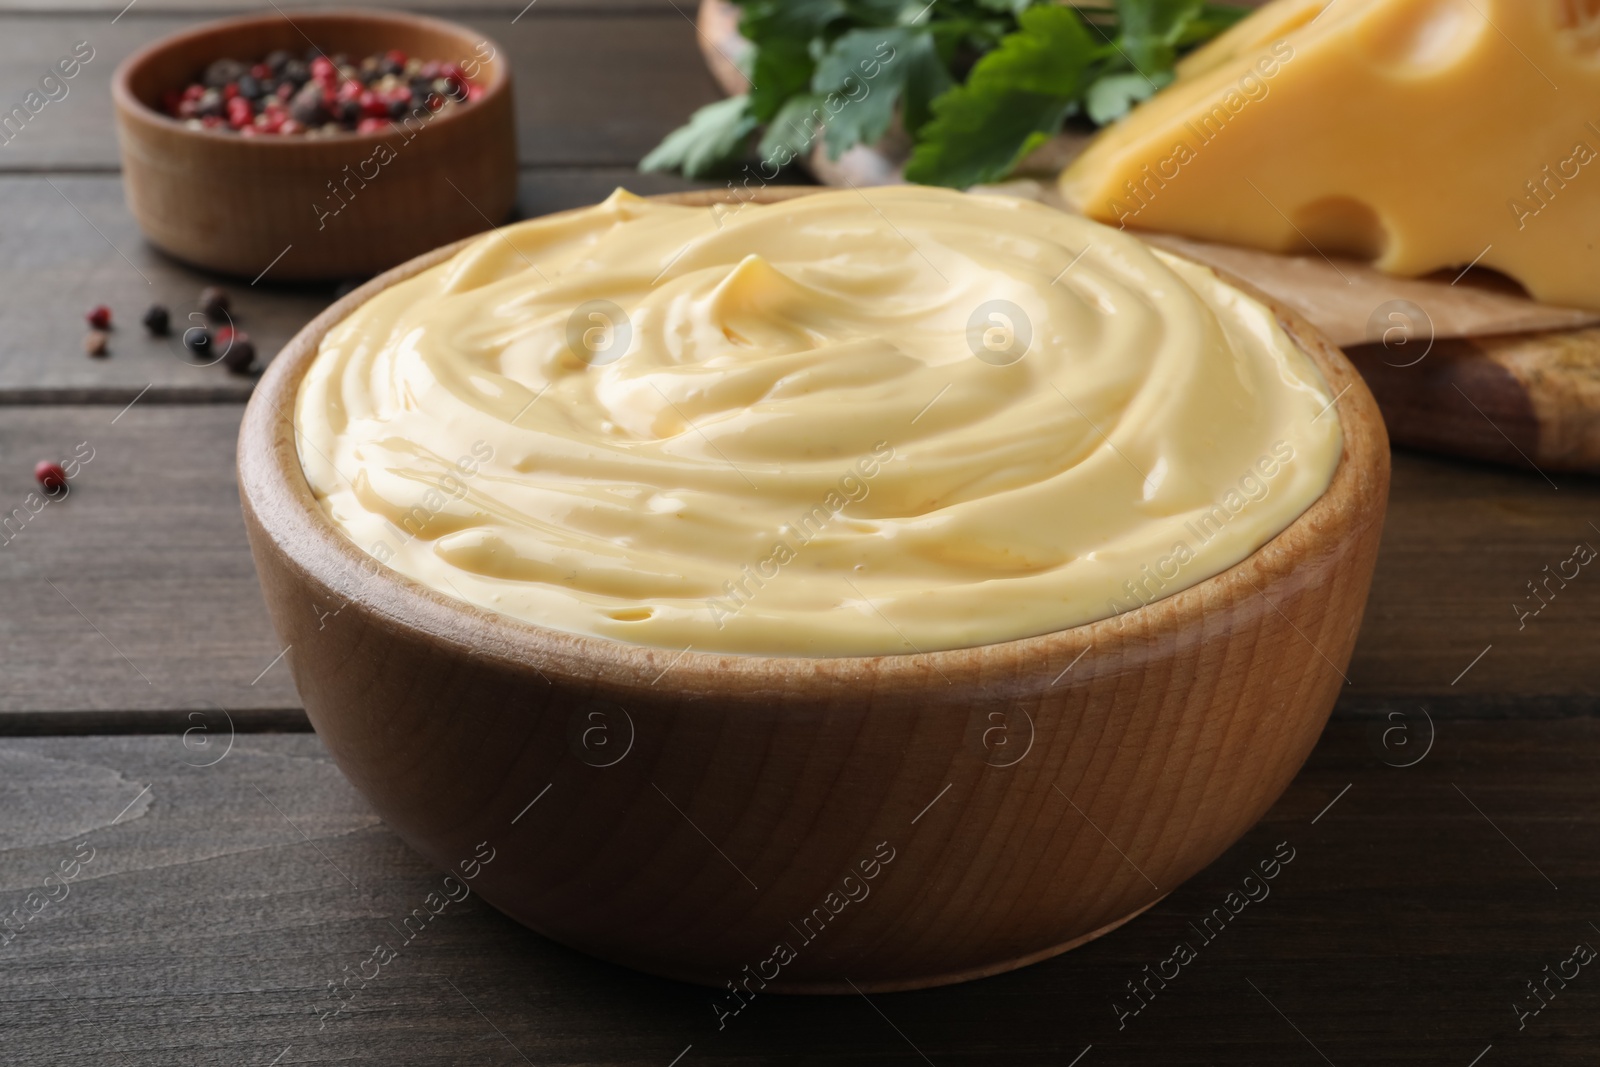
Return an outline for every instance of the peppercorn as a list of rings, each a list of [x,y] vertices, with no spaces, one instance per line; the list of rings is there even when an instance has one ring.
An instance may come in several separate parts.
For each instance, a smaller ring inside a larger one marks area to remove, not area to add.
[[[237,82],[249,69],[246,65],[236,60],[223,58],[214,61],[207,67],[202,79],[202,84],[209,88],[221,89],[230,83]]]
[[[46,460],[42,460],[35,465],[34,475],[39,484],[47,493],[53,495],[67,486],[67,474],[59,464]]]
[[[420,107],[428,112],[482,98],[484,88],[469,81],[459,63],[421,60],[396,50],[354,58],[342,52],[329,56],[311,47],[301,59],[282,49],[269,54],[264,61],[216,60],[206,67],[199,80],[183,88],[162,91],[161,110],[190,128],[236,133],[247,138],[263,135],[335,135],[346,132],[382,132],[390,120],[400,121]]]
[[[159,304],[152,304],[143,315],[142,322],[145,328],[152,337],[166,336],[170,328],[170,316],[167,308]]]
[[[183,338],[185,346],[195,355],[208,362],[213,361],[212,352],[212,336],[209,330],[202,326],[194,326],[185,331]]]
[[[309,81],[299,89],[289,101],[289,111],[292,118],[304,126],[310,127],[322,124],[328,118],[328,111],[324,105],[323,88],[319,83]]]
[[[110,308],[104,305],[97,305],[86,316],[87,323],[95,330],[103,331],[111,329],[112,313]]]
[[[84,349],[87,354],[93,357],[102,358],[108,354],[108,336],[104,331],[96,329],[89,332],[86,336],[84,342]]]
[[[206,88],[195,104],[195,114],[202,119],[209,117],[221,118],[225,108],[225,100],[221,90],[214,88]]]
[[[230,299],[226,291],[220,287],[214,286],[208,286],[201,291],[199,299],[201,310],[207,319],[214,322],[225,319],[230,308]]]
[[[221,360],[229,372],[242,375],[250,373],[254,363],[256,353],[255,348],[248,334],[242,331],[233,330],[225,327],[217,332],[217,342],[223,346]]]

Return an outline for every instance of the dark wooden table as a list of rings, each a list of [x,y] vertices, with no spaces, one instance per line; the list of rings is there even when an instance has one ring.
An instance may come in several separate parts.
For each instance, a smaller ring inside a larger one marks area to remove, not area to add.
[[[1600,1056],[1600,972],[1542,983],[1584,944],[1600,945],[1599,575],[1583,571],[1528,619],[1529,589],[1583,542],[1600,545],[1600,484],[1397,453],[1391,513],[1375,588],[1345,695],[1319,748],[1270,816],[1210,868],[1117,934],[1026,970],[954,988],[868,998],[765,998],[719,1031],[708,991],[621,971],[539,939],[473,899],[452,905],[338,1016],[324,1022],[329,985],[355,969],[440,878],[389,832],[341,777],[306,724],[263,609],[242,531],[231,456],[249,380],[186,364],[133,326],[152,299],[186,312],[207,278],[152,251],[123,207],[107,85],[113,66],[135,46],[234,4],[229,0],[0,0],[0,103],[9,110],[58,54],[87,39],[96,55],[69,91],[0,151],[0,512],[23,504],[36,459],[94,449],[69,498],[30,517],[0,548],[0,907],[18,928],[0,946],[0,1064],[693,1064],[697,1063],[1114,1064],[1593,1064]],[[619,183],[650,193],[684,184],[632,172],[634,161],[714,90],[699,61],[685,0],[481,0],[448,12],[502,41],[516,63],[524,214],[593,202]],[[330,290],[276,288],[235,284],[235,307],[267,353],[330,299]],[[1192,927],[1285,841],[1296,859],[1209,943]],[[108,302],[123,323],[104,362],[82,355],[83,311]],[[1199,954],[1142,1007],[1128,990],[1183,940]]]

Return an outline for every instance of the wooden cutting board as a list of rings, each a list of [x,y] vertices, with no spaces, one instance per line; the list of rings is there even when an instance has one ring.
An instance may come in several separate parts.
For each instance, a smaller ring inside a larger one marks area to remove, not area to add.
[[[1389,277],[1358,261],[1316,255],[1281,255],[1195,241],[1173,235],[1145,233],[1149,242],[1240,276],[1294,308],[1345,349],[1377,397],[1394,443],[1425,450],[1546,471],[1600,472],[1600,313],[1536,304],[1505,278],[1480,270],[1416,279]],[[823,184],[858,188],[899,183],[910,145],[904,135],[893,133],[876,147],[856,147],[831,161],[819,145],[807,165]],[[738,33],[738,10],[724,0],[702,0],[699,14],[700,46],[715,80],[730,95],[749,88],[738,64],[750,46]],[[1016,179],[992,189],[1066,207],[1055,196],[1054,176],[1082,150],[1089,137],[1067,134],[1052,140],[1023,162]]]

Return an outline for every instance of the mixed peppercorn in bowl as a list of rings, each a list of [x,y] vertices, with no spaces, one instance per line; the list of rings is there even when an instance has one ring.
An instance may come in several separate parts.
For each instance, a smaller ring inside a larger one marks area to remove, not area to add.
[[[416,57],[396,48],[357,59],[341,52],[330,56],[314,46],[299,56],[281,48],[252,63],[233,58],[216,58],[187,86],[162,93],[161,111],[193,128],[233,131],[243,136],[329,135],[348,132],[377,132],[419,111],[431,113],[481,99],[486,89],[472,81],[480,62],[471,56],[460,62]]]

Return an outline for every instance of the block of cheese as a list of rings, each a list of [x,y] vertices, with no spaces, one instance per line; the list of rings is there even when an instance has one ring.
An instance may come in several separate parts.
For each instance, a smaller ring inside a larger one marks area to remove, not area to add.
[[[1274,251],[1355,255],[1392,274],[1414,276],[1475,263],[1500,270],[1544,302],[1600,310],[1600,0],[1275,0],[1184,61],[1173,84],[1103,133],[1061,177],[1061,193],[1076,209],[1105,222]]]

